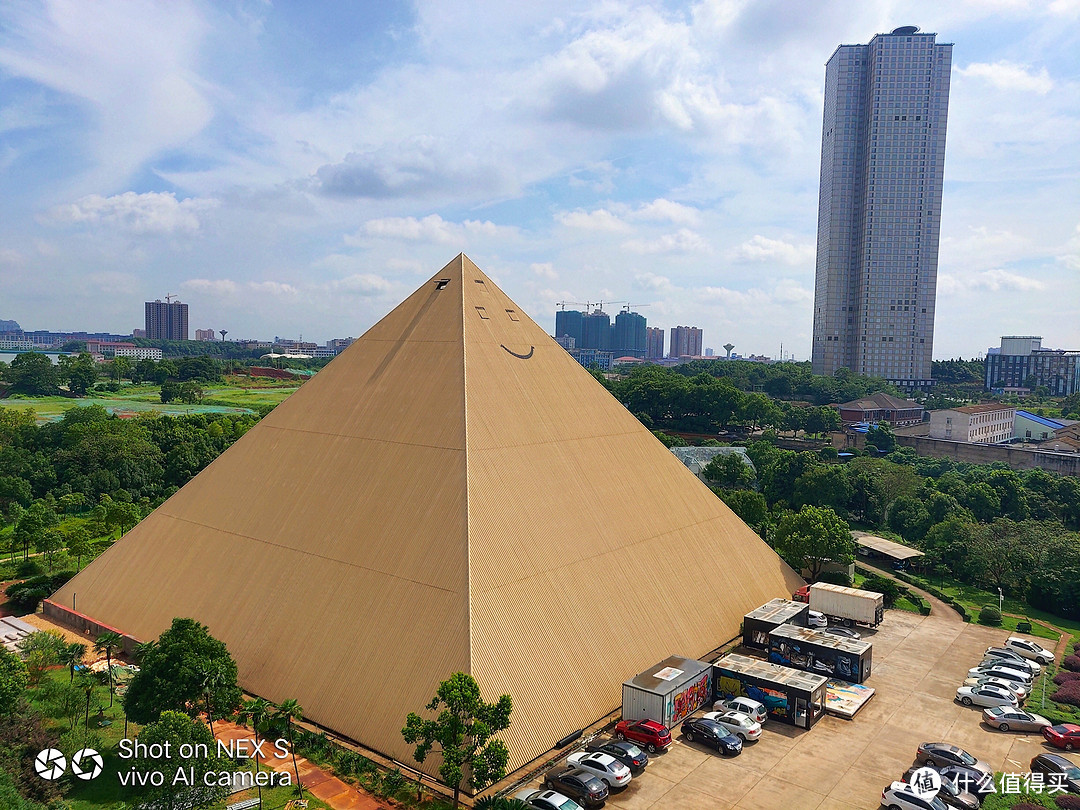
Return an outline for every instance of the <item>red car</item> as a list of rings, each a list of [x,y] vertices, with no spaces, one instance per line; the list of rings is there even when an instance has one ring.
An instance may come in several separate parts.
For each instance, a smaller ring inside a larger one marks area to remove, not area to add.
[[[671,745],[672,739],[669,729],[661,723],[647,719],[638,721],[620,721],[615,728],[614,735],[617,740],[629,740],[645,748],[650,753],[666,749]]]
[[[1068,751],[1076,748],[1080,748],[1080,725],[1069,723],[1062,724],[1044,727],[1042,732],[1044,737],[1050,744]]]

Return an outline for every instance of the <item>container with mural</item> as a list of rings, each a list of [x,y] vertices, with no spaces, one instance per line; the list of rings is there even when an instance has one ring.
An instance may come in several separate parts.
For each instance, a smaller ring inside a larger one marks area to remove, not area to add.
[[[822,676],[735,654],[728,654],[714,664],[714,699],[727,699],[738,696],[744,696],[762,702],[771,718],[803,728],[810,728],[825,712],[827,679]]]
[[[712,678],[712,666],[707,663],[676,656],[672,656],[623,683],[623,718],[629,720],[652,719],[671,728],[710,701],[713,693]]]

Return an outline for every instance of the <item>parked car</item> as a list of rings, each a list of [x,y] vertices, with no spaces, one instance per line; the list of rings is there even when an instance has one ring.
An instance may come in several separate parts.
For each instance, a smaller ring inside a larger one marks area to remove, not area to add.
[[[941,780],[941,787],[938,797],[945,805],[951,808],[959,808],[959,810],[978,810],[981,804],[978,796],[972,793],[960,790],[952,780],[943,776]],[[917,769],[913,767],[907,770],[902,778],[904,782],[911,783],[912,776]]]
[[[1028,660],[1021,657],[1010,657],[998,654],[990,653],[985,653],[980,665],[998,665],[1010,668],[1029,674],[1032,678],[1036,678],[1041,674],[1042,668],[1039,664],[1034,661]]]
[[[997,792],[997,787],[994,782],[993,776],[974,768],[961,765],[951,765],[937,768],[943,779],[948,779],[952,782],[962,791],[976,795],[981,803],[985,796]]]
[[[1062,755],[1050,753],[1036,755],[1031,761],[1029,766],[1032,773],[1040,773],[1048,775],[1060,775],[1055,778],[1072,793],[1080,793],[1080,767]]]
[[[747,697],[735,697],[727,700],[718,700],[713,705],[713,711],[723,711],[728,710],[737,711],[747,715],[760,724],[764,724],[768,716],[765,704]]]
[[[956,699],[966,706],[976,705],[981,706],[1006,706],[1015,707],[1019,703],[1015,694],[1005,688],[989,685],[980,686],[961,686],[956,692]]]
[[[829,625],[826,616],[821,612],[813,610],[808,610],[808,623],[810,627],[821,628],[825,628]]]
[[[1034,661],[1030,661],[1022,656],[1017,651],[1004,647],[998,647],[992,646],[987,648],[984,654],[984,660],[991,658],[999,659],[1002,661],[1013,661],[1036,673],[1041,672],[1041,667]],[[1033,664],[1038,668],[1037,672],[1032,665]]]
[[[661,723],[647,719],[645,720],[633,721],[623,720],[616,725],[614,733],[615,738],[620,741],[629,740],[643,747],[650,753],[667,749],[671,744],[671,735],[669,729]]]
[[[853,640],[861,640],[861,634],[856,631],[849,628],[836,626],[831,626],[824,628],[823,632],[833,635]]]
[[[541,810],[582,810],[581,806],[572,799],[558,792],[547,790],[526,789],[515,794],[514,798],[524,802],[531,807]]]
[[[1011,681],[990,676],[984,676],[982,677],[969,677],[965,680],[963,685],[968,686],[994,685],[1012,692],[1017,698],[1021,702],[1028,697],[1029,691],[1025,685],[1017,681]]]
[[[731,733],[739,737],[745,742],[759,739],[761,734],[761,725],[746,714],[734,710],[707,712],[703,718],[714,721],[725,728]]]
[[[946,766],[958,765],[976,770],[992,778],[994,772],[992,767],[986,762],[976,758],[962,748],[943,742],[927,742],[919,745],[916,754],[917,761],[939,769]]]
[[[729,756],[739,755],[742,749],[742,739],[728,732],[726,728],[714,721],[703,718],[691,718],[683,722],[682,733],[688,742],[700,742],[705,745],[713,747],[720,753]]]
[[[1054,663],[1055,659],[1054,653],[1035,642],[1019,637],[1014,636],[1007,639],[1004,645],[1007,648],[1014,651],[1026,659],[1035,661],[1042,665],[1048,665]]]
[[[1069,751],[1080,747],[1080,725],[1068,723],[1044,727],[1042,733],[1046,741],[1056,747]]]
[[[609,793],[607,786],[597,778],[586,771],[572,767],[565,767],[548,773],[545,777],[543,785],[546,790],[555,791],[573,799],[588,809],[602,806],[608,797]]]
[[[1019,682],[1029,688],[1032,682],[1032,677],[1029,673],[1023,672],[1013,668],[994,664],[984,664],[973,668],[968,671],[968,677],[994,677]]]
[[[591,742],[584,747],[587,752],[600,752],[608,754],[628,767],[634,776],[638,775],[643,772],[649,761],[648,754],[633,743],[625,741],[599,739]]]
[[[600,752],[586,752],[582,751],[570,755],[567,759],[568,764],[590,773],[606,784],[609,789],[615,787],[623,787],[631,781],[632,776],[629,768],[610,755]]]
[[[947,807],[939,797],[924,799],[917,794],[913,786],[906,782],[894,781],[882,791],[881,804],[892,810],[947,810]]]
[[[1050,726],[1050,721],[1042,716],[1017,708],[1001,706],[985,708],[983,712],[983,721],[988,725],[1002,731],[1010,731],[1041,732],[1044,727]]]

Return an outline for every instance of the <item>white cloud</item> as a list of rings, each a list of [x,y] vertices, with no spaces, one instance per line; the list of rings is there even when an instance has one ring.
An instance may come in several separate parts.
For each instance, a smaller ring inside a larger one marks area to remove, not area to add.
[[[700,213],[698,209],[663,198],[659,198],[641,206],[631,213],[632,218],[649,221],[664,221],[679,225],[696,226],[700,221]]]
[[[150,192],[139,194],[129,191],[113,196],[89,195],[69,204],[54,207],[49,213],[48,218],[55,223],[96,226],[104,225],[113,226],[137,234],[195,233],[200,227],[200,215],[218,206],[217,200],[194,198],[180,200],[171,192]]]
[[[247,283],[247,288],[257,292],[262,292],[276,296],[293,296],[298,294],[299,290],[291,284],[272,281],[252,281]]]
[[[389,217],[370,220],[364,224],[359,234],[345,237],[345,243],[354,246],[365,246],[368,241],[363,237],[453,245],[463,245],[469,242],[469,236],[488,238],[512,235],[518,229],[496,225],[490,221],[468,220],[458,223],[445,220],[437,214],[432,214],[419,219],[415,217]]]
[[[816,247],[812,242],[805,242],[798,244],[779,239],[772,239],[759,234],[743,243],[734,251],[734,255],[739,258],[751,261],[778,261],[792,266],[809,264],[814,262]]]
[[[962,76],[985,80],[998,89],[1008,91],[1032,92],[1041,95],[1047,94],[1054,85],[1045,66],[1037,71],[1017,63],[1003,60],[991,63],[973,63],[964,68],[957,67],[956,72]]]
[[[706,240],[697,233],[687,228],[683,228],[674,233],[665,234],[655,239],[636,239],[625,242],[622,247],[641,255],[706,252],[710,249]]]
[[[391,291],[394,287],[392,283],[377,274],[369,273],[358,273],[339,280],[330,284],[334,289],[356,294],[364,297],[377,296]]]
[[[994,292],[1005,290],[1019,292],[1040,291],[1046,289],[1046,284],[1040,280],[998,268],[975,273],[968,273],[961,276],[943,273],[938,277],[938,292],[944,295],[967,294],[973,291],[984,290]]]
[[[646,272],[635,275],[634,279],[637,284],[644,288],[657,293],[666,294],[674,293],[677,290],[668,277],[650,272]]]
[[[543,263],[534,263],[530,264],[530,268],[534,274],[541,278],[551,281],[556,281],[559,277],[558,273],[555,271],[554,266],[551,262],[545,262]]]
[[[600,208],[589,212],[582,209],[560,212],[555,215],[556,221],[567,227],[583,230],[606,232],[626,232],[630,230],[630,226],[610,211],[604,208]]]
[[[240,287],[237,282],[227,279],[209,279],[197,278],[183,281],[180,286],[184,289],[199,293],[203,293],[217,296],[220,295],[232,295],[236,293]]]

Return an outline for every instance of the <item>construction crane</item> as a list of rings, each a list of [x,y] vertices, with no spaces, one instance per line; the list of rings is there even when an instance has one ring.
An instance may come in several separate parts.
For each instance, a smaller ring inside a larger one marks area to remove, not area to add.
[[[172,303],[172,299],[176,298],[177,299],[179,298],[176,295],[171,293],[164,296],[166,303]]]
[[[598,304],[591,302],[582,302],[564,301],[560,301],[555,303],[561,310],[565,310],[567,305],[585,307],[587,311]]]
[[[637,304],[635,305],[628,302],[622,308],[622,310],[628,313],[636,309],[647,307],[652,305],[650,304]]]

